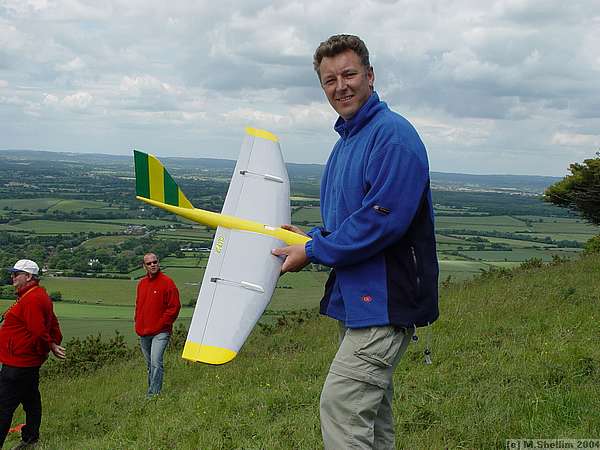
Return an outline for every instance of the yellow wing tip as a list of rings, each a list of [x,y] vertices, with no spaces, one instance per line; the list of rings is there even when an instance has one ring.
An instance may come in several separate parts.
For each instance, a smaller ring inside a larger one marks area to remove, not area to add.
[[[236,358],[237,352],[224,348],[200,344],[188,340],[185,344],[182,356],[182,358],[193,361],[217,365],[224,364]]]
[[[278,137],[274,134],[268,131],[254,128],[250,127],[246,127],[246,129],[245,130],[247,134],[276,142],[280,142],[279,141]]]

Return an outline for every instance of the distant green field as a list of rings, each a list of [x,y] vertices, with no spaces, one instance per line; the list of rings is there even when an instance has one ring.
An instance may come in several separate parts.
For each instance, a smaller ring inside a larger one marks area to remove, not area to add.
[[[560,232],[556,233],[546,232],[548,233],[523,233],[524,236],[529,236],[543,239],[547,237],[557,241],[566,240],[572,240],[577,241],[581,243],[585,242],[595,235],[600,234],[600,229],[598,232],[590,234],[586,233],[568,233],[570,234]]]
[[[82,337],[100,332],[105,336],[112,336],[117,329],[130,342],[136,339],[132,329],[133,308],[135,303],[135,289],[138,281],[83,278],[48,277],[41,280],[48,292],[61,291],[64,300],[78,300],[82,303],[55,302],[54,307],[66,339],[73,337]],[[268,310],[285,311],[317,307],[322,296],[324,283],[329,274],[322,272],[303,271],[284,275],[279,281]],[[183,307],[178,320],[188,326],[194,309],[185,306],[189,300],[196,300],[204,270],[202,269],[172,268],[166,271],[174,280],[178,286]],[[0,300],[0,307],[3,311],[13,302],[9,300]],[[172,258],[165,258],[166,262]]]
[[[46,287],[48,292],[59,291],[62,293],[63,299],[95,304],[99,303],[115,305],[133,305],[135,300],[136,281],[132,280],[107,279],[87,278],[60,277],[44,277],[41,284]]]
[[[33,211],[43,210],[49,212],[57,211],[68,212],[80,211],[84,209],[103,209],[107,206],[107,202],[99,201],[54,198],[20,199],[4,199],[0,200],[0,209],[7,207],[12,210]]]
[[[591,237],[600,233],[600,228],[586,223],[578,219],[556,218],[544,218],[544,222],[530,222],[532,226],[527,226],[526,222],[507,216],[467,217],[451,217],[443,216],[436,218],[436,227],[437,231],[448,230],[458,230],[462,229],[483,232],[502,232],[519,233],[525,237],[542,238],[549,237],[554,240],[575,240],[581,242],[585,242]],[[517,241],[510,241],[516,246],[524,246],[523,242],[518,245]],[[449,242],[445,237],[441,242]],[[537,219],[532,216],[532,220]]]
[[[441,216],[435,218],[435,225],[437,230],[448,229],[465,229],[481,231],[490,231],[494,230],[504,232],[528,231],[528,228],[524,222],[508,216],[462,217]]]
[[[48,208],[47,212],[60,211],[65,212],[69,212],[80,211],[86,209],[101,209],[107,205],[105,202],[99,201],[79,200],[67,199],[60,199],[57,203]]]
[[[158,232],[158,236],[162,237],[182,239],[182,240],[191,238],[196,239],[211,239],[214,235],[214,230],[211,229],[207,230],[206,227],[196,227],[192,229],[188,228],[182,229],[172,229],[162,230]]]
[[[58,198],[42,198],[32,199],[34,198],[22,199],[14,198],[12,199],[0,199],[0,209],[8,208],[14,210],[23,210],[36,211],[41,209],[46,210],[51,207],[55,205],[62,200]]]
[[[279,280],[272,299],[268,309],[275,310],[293,310],[311,308],[317,307],[323,295],[325,282],[328,276],[328,272],[314,272],[305,270],[295,273],[288,273],[282,276]]]
[[[39,234],[65,234],[85,232],[117,232],[123,230],[123,226],[104,223],[92,222],[64,221],[40,220],[28,220],[10,225],[4,224],[0,224],[0,231],[24,231]]]
[[[100,333],[105,337],[110,337],[114,335],[116,330],[125,337],[128,342],[132,343],[137,339],[133,327],[134,306],[112,306],[76,304],[61,302],[55,302],[53,306],[54,312],[58,317],[65,342],[74,337],[82,338],[91,335],[96,335]],[[176,325],[181,323],[188,327],[193,313],[193,308],[182,307]],[[0,307],[3,311],[13,302],[6,300],[0,300]]]
[[[132,280],[89,278],[57,277],[48,277],[43,279],[42,283],[49,292],[60,291],[64,300],[72,300],[84,303],[114,305],[134,305],[135,295],[138,279]],[[174,280],[178,287],[182,304],[186,304],[197,298],[200,283],[204,273],[204,268],[195,268],[169,267],[163,270]],[[129,273],[134,277],[144,276],[145,271],[141,268]]]
[[[173,222],[164,220],[156,219],[145,219],[128,218],[124,219],[116,219],[96,220],[97,223],[117,224],[128,225],[143,225],[150,226],[167,227],[174,224]]]
[[[509,216],[495,216],[473,217],[469,216],[465,217],[450,217],[444,216],[436,220],[436,225],[441,226],[454,226],[454,224],[469,225],[490,225],[504,227],[522,227],[526,224],[522,221]]]
[[[300,202],[304,201],[309,202],[318,202],[321,200],[318,198],[312,197],[294,196],[290,196],[290,200],[292,201],[296,201]]]
[[[134,331],[133,316],[128,319],[82,319],[66,317],[67,318],[59,317],[60,324],[64,339],[64,344],[73,338],[84,338],[87,336],[101,334],[104,340],[114,336],[116,331],[124,337],[126,342],[131,345],[136,344],[139,339]],[[187,310],[192,310],[189,308],[182,308],[180,316],[175,323],[176,326],[182,324],[188,329],[191,321],[191,317],[180,317]]]
[[[191,266],[201,268],[205,267],[209,256],[204,254],[199,257],[201,258],[193,257],[181,258],[171,257],[167,257],[160,260],[161,267],[166,267]]]
[[[538,242],[523,240],[512,239],[496,237],[491,237],[485,236],[484,238],[491,243],[499,243],[511,246],[513,248],[531,248],[529,247],[543,248],[554,247],[554,244],[547,244]],[[466,237],[473,237],[471,236],[463,236]],[[530,236],[528,234],[524,236]],[[474,242],[470,242],[471,244]]]
[[[440,270],[439,282],[446,280],[450,276],[453,281],[463,281],[471,278],[476,275],[479,275],[484,270],[489,270],[492,266],[497,267],[510,268],[520,264],[517,262],[487,262],[453,260],[439,260]]]
[[[292,222],[295,223],[300,222],[321,223],[320,208],[316,207],[302,207],[292,215]]]
[[[532,226],[533,231],[537,233],[556,233],[571,234],[569,233],[588,234],[593,235],[598,233],[598,227],[578,221],[570,219],[564,219],[562,220],[556,219],[551,222],[533,223]]]
[[[455,244],[462,245],[468,243],[463,239],[462,239],[452,236],[436,235],[436,242],[439,244]]]
[[[129,239],[135,237],[131,235],[119,235],[117,236],[101,236],[89,239],[81,244],[82,247],[91,248],[102,248],[120,244],[124,242]]]
[[[580,253],[571,249],[561,249],[555,248],[553,249],[514,249],[511,251],[461,251],[461,253],[473,259],[491,262],[504,261],[508,261],[521,262],[533,258],[539,258],[546,262],[551,261],[552,259],[552,255],[563,257],[573,258]]]

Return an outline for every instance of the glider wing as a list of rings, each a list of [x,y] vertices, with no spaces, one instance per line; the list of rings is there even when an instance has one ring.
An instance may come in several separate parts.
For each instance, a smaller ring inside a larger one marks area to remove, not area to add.
[[[183,353],[185,359],[213,364],[223,364],[234,358],[259,319],[270,300],[279,276],[282,261],[271,254],[271,249],[282,246],[284,242],[289,245],[305,243],[309,238],[280,228],[281,223],[290,223],[289,182],[277,137],[266,131],[247,128],[245,137],[221,214],[194,208],[155,156],[135,151],[136,193],[138,199],[197,222],[217,228]]]
[[[218,226],[200,290],[183,354],[185,359],[214,364],[223,364],[234,358],[269,303],[280,273],[281,260],[271,254],[271,249],[282,245],[281,241],[272,236]],[[239,217],[264,224],[271,228],[276,228],[283,223],[290,223],[289,181],[277,138],[270,133],[248,128],[223,207],[223,214]]]

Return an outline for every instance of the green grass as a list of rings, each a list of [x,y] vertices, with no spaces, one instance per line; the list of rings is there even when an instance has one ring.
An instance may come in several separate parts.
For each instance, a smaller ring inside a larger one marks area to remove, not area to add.
[[[529,237],[540,238],[545,239],[543,238],[549,237],[555,241],[568,240],[572,240],[584,243],[592,237],[599,234],[598,230],[591,234],[587,233],[565,233],[561,230],[557,230],[559,231],[555,233],[550,232],[542,233],[528,233],[523,235]]]
[[[8,208],[12,210],[26,210],[30,211],[45,210],[55,205],[62,200],[58,198],[48,198],[26,199],[22,199],[14,198],[12,199],[0,199],[0,209]]]
[[[115,305],[133,305],[135,301],[135,296],[138,279],[131,280],[113,279],[89,278],[59,277],[48,277],[43,279],[42,283],[46,288],[48,292],[58,291],[62,293],[63,299],[77,301],[84,303]],[[199,286],[204,273],[204,268],[193,268],[167,267],[163,272],[172,277],[178,287],[182,304],[186,304],[197,297]],[[142,277],[146,272],[141,268],[129,273],[133,277]]]
[[[395,373],[394,409],[396,421],[397,449],[504,449],[505,439],[522,437],[541,438],[570,438],[597,437],[600,433],[600,335],[598,324],[600,305],[600,256],[562,265],[514,274],[511,279],[482,279],[441,289],[441,315],[432,332],[433,365],[423,365],[425,330],[419,330],[420,342],[411,345]],[[336,325],[328,318],[314,318],[265,334],[255,330],[237,358],[227,365],[218,367],[188,363],[180,358],[178,349],[167,354],[164,394],[153,401],[144,401],[145,375],[141,356],[108,366],[88,376],[43,380],[41,385],[45,411],[40,449],[231,449],[235,448],[286,449],[322,449],[318,413],[319,394],[336,347]],[[17,436],[10,436],[9,445],[14,445]],[[21,412],[13,423],[22,422]]]
[[[296,201],[300,202],[304,201],[309,202],[318,202],[321,200],[320,199],[316,197],[312,197],[294,196],[290,196],[290,200],[292,201]]]
[[[214,236],[214,230],[207,231],[203,228],[196,229],[174,229],[162,230],[157,233],[157,236],[163,239],[174,239],[182,241],[201,241],[212,240]]]
[[[317,224],[321,223],[320,207],[302,207],[292,215],[292,223],[304,222],[308,222],[312,223]]]
[[[135,301],[135,296],[137,281],[133,280],[108,279],[88,278],[61,277],[44,277],[41,283],[48,292],[60,291],[64,300],[77,301],[94,304],[99,303],[113,305],[133,305]]]
[[[464,245],[468,245],[468,242],[463,239],[457,238],[459,237],[440,235],[436,235],[436,243],[439,244],[451,244]]]
[[[79,200],[67,199],[62,199],[47,209],[48,212],[58,211],[67,212],[73,212],[80,211],[86,209],[98,209],[102,210],[103,207],[107,206],[107,203],[100,201]]]
[[[137,340],[133,327],[134,306],[119,306],[80,304],[65,302],[55,302],[53,305],[54,311],[59,320],[65,342],[74,337],[83,338],[90,335],[95,335],[99,333],[108,338],[114,335],[117,330],[131,344]],[[182,307],[176,324],[181,323],[188,327],[190,322],[194,308]],[[0,307],[3,312],[13,301],[5,300],[0,300]]]
[[[97,336],[99,333],[105,340],[115,336],[116,331],[123,336],[125,341],[132,346],[136,346],[138,342],[138,337],[135,333],[134,329],[133,316],[126,319],[89,319],[64,317],[59,317],[61,329],[64,337],[64,344],[73,338],[82,339],[91,335]],[[182,324],[188,328],[191,321],[190,317],[183,316],[185,310],[190,308],[183,308],[180,316],[175,323],[175,325]]]
[[[534,258],[539,258],[546,262],[548,262],[552,260],[553,255],[564,257],[572,258],[579,254],[578,251],[570,249],[561,249],[555,248],[553,249],[514,249],[511,251],[461,251],[462,254],[476,260],[480,260],[488,262],[503,261],[512,261],[519,262]]]
[[[9,225],[5,224],[0,224],[0,231],[24,231],[37,234],[65,234],[85,232],[118,232],[125,228],[119,225],[106,223],[94,222],[62,221],[42,220],[27,220]]]
[[[113,246],[121,244],[127,240],[132,238],[135,236],[127,235],[119,235],[117,236],[101,236],[89,239],[82,243],[81,246],[87,248],[104,248]]]
[[[296,273],[288,273],[282,276],[279,280],[268,310],[295,310],[313,308],[317,307],[322,296],[324,284],[329,274],[325,272],[314,272],[306,270]]]
[[[173,225],[175,222],[171,221],[156,219],[143,219],[127,218],[125,219],[116,219],[96,220],[97,223],[115,224],[124,225],[141,225],[163,227],[167,227]]]
[[[598,228],[592,225],[583,223],[574,220],[568,221],[566,218],[561,221],[557,219],[553,222],[533,223],[532,228],[535,233],[551,233],[574,234],[586,234],[593,235],[598,234]]]
[[[435,222],[438,229],[443,228],[471,228],[471,226],[479,227],[484,226],[491,226],[501,228],[526,229],[525,222],[522,221],[509,216],[494,216],[474,217],[470,216],[462,217],[453,217],[443,216],[436,218]]]
[[[487,237],[486,235],[485,239],[491,243],[499,243],[507,245],[513,248],[529,248],[533,247],[538,248],[551,248],[556,246],[553,244],[547,244],[538,242],[521,240],[512,239],[496,237]],[[473,244],[472,242],[467,244]],[[465,236],[468,237],[473,237],[471,236]]]
[[[35,199],[0,199],[0,209],[7,207],[12,210],[33,211],[43,210],[49,212],[57,211],[68,212],[73,212],[80,211],[84,209],[102,209],[108,204],[102,201],[81,200],[73,199],[47,198],[39,198]]]
[[[182,266],[204,268],[208,261],[208,255],[202,254],[200,258],[196,257],[187,257],[185,258],[167,257],[160,260],[161,267],[175,267]]]
[[[66,311],[66,317],[74,320],[81,317],[84,321],[91,317],[102,319],[126,319],[133,316],[126,307],[133,311],[138,280],[60,277],[43,277],[42,284],[48,292],[60,291],[64,300],[70,302],[59,302],[55,304],[59,312]],[[303,271],[287,274],[279,279],[278,284],[267,310],[272,311],[288,311],[317,307],[323,292],[323,286],[328,274],[323,272]],[[162,260],[163,267],[168,267],[163,271],[172,278],[178,287],[182,306],[196,301],[205,268],[178,267],[177,265],[193,266],[199,261],[194,258],[177,259],[173,258],[166,258]],[[96,334],[96,327],[92,321],[88,329],[88,334]],[[132,273],[141,276],[146,272],[141,268]],[[205,266],[207,260],[200,260],[201,266]],[[104,329],[104,324],[100,323],[100,329]],[[75,301],[80,303],[69,303]]]

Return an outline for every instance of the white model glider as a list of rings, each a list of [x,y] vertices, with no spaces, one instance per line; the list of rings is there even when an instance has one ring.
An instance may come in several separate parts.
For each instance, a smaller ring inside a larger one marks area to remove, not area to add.
[[[213,364],[224,364],[234,358],[259,319],[270,300],[280,273],[282,260],[272,255],[271,250],[285,243],[289,245],[305,243],[308,238],[280,228],[280,224],[290,223],[289,181],[277,137],[266,131],[248,127],[221,214],[194,208],[156,157],[134,150],[136,185],[136,198],[194,221],[217,228],[182,357],[190,360]]]

